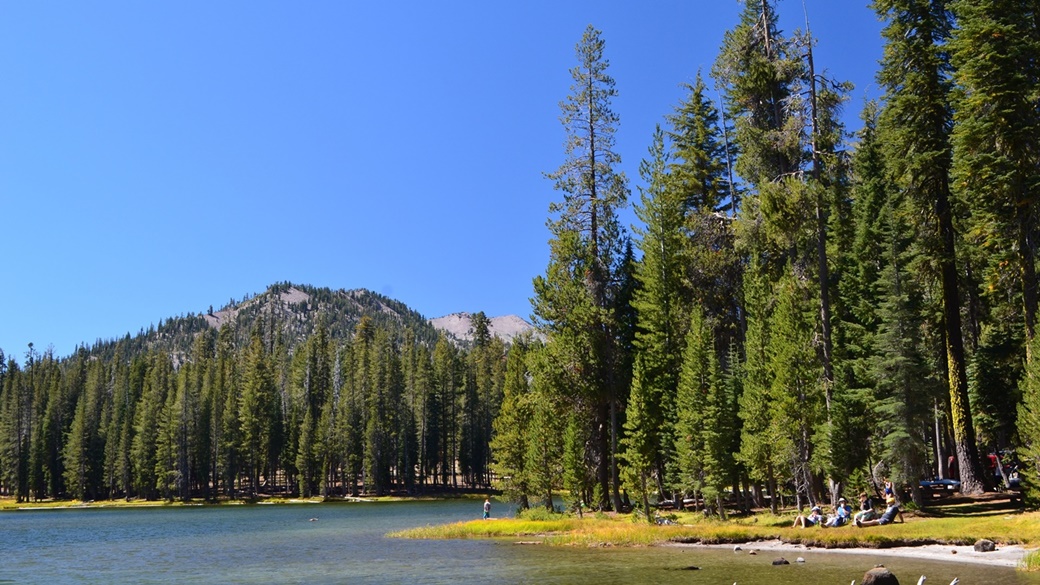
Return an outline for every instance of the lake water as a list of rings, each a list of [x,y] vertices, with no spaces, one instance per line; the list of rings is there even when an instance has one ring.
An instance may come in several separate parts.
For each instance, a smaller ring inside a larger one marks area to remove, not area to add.
[[[906,584],[914,585],[921,574],[928,575],[928,585],[944,585],[959,576],[961,584],[1040,583],[1040,576],[956,563],[804,552],[806,563],[772,567],[772,555],[751,556],[730,551],[666,547],[632,549],[526,546],[507,541],[387,539],[386,532],[412,527],[479,518],[481,501],[461,501],[111,509],[38,510],[0,513],[0,583],[171,583],[430,584],[464,583],[511,584],[725,584],[848,584],[877,563],[884,563]],[[492,515],[499,515],[508,505],[496,502]],[[695,565],[701,570],[682,570]]]

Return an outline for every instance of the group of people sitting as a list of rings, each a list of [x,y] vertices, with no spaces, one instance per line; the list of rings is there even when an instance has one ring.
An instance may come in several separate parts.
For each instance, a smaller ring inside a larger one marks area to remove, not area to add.
[[[811,526],[832,527],[839,527],[853,522],[857,527],[890,524],[898,518],[900,522],[904,521],[899,505],[890,488],[887,484],[885,497],[886,505],[885,511],[879,515],[876,511],[871,500],[866,493],[859,494],[860,510],[854,514],[851,507],[843,497],[838,499],[833,513],[825,516],[819,506],[813,506],[808,515],[798,515],[795,519],[792,527],[807,527]]]

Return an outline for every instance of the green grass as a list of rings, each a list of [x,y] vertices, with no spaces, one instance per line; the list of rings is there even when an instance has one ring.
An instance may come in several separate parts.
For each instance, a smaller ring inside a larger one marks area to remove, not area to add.
[[[1040,550],[1033,550],[1026,553],[1019,566],[1020,569],[1027,572],[1040,572]]]

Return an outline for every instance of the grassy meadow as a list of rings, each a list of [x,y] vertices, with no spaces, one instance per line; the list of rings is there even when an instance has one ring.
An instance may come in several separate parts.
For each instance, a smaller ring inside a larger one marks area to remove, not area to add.
[[[951,499],[950,503],[933,506],[924,511],[904,511],[905,522],[880,526],[858,527],[851,525],[835,528],[793,528],[794,510],[774,516],[766,511],[725,521],[709,518],[698,512],[677,512],[660,514],[669,523],[649,524],[642,515],[624,514],[587,514],[582,518],[569,514],[550,514],[540,510],[523,514],[514,519],[479,520],[405,530],[389,536],[402,538],[496,538],[556,545],[593,546],[649,546],[670,543],[719,544],[771,540],[820,548],[881,548],[930,544],[969,545],[984,537],[1002,545],[1018,544],[1030,548],[1040,547],[1040,512],[1024,512],[1014,507],[1005,499],[957,502]],[[1040,569],[1040,558],[1034,558],[1031,565]]]

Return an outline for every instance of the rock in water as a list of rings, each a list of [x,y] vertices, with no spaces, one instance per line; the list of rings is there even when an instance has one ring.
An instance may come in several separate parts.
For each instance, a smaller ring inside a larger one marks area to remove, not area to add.
[[[805,563],[805,559],[802,557],[797,557],[796,559],[796,563]]]
[[[974,550],[977,552],[992,552],[996,550],[996,547],[994,541],[987,539],[980,539],[974,543]]]
[[[862,581],[862,585],[899,585],[898,579],[887,568],[881,567],[876,567],[867,571],[864,575]]]
[[[785,558],[781,557],[772,561],[772,565],[776,566],[783,565],[789,565],[790,563]]]

